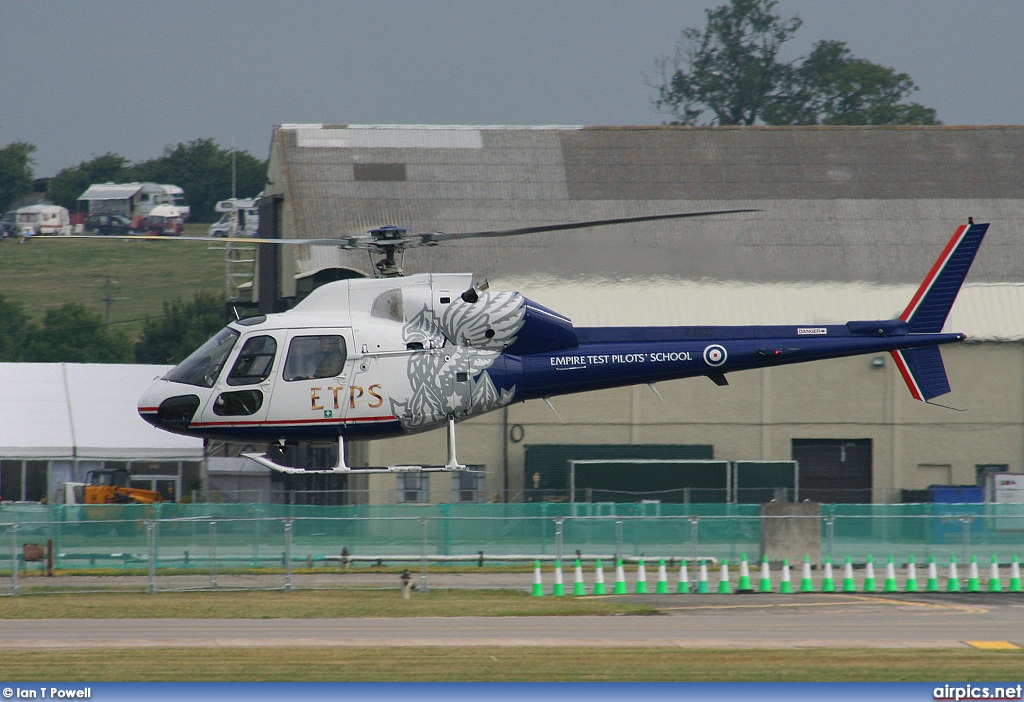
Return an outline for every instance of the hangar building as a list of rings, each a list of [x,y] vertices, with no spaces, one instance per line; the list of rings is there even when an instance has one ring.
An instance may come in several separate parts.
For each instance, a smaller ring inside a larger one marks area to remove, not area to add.
[[[510,127],[289,124],[275,128],[261,216],[262,236],[329,238],[392,223],[419,231],[463,232],[667,212],[751,208],[760,212],[460,242],[408,252],[407,271],[472,271],[495,290],[512,289],[573,319],[576,325],[825,324],[898,315],[956,227],[970,217],[993,224],[946,328],[967,333],[971,341],[943,351],[953,390],[933,407],[912,400],[889,356],[858,357],[734,374],[725,388],[701,379],[590,393],[552,400],[558,416],[541,402],[521,404],[459,424],[459,459],[486,467],[486,478],[472,484],[449,474],[357,477],[369,502],[566,499],[565,457],[665,457],[800,462],[804,494],[837,502],[896,502],[917,497],[930,485],[974,484],[990,471],[1024,472],[1024,127]],[[293,247],[296,255],[261,254],[260,266],[274,274],[258,294],[265,305],[278,294],[298,297],[323,280],[371,272],[365,254],[320,247]],[[440,461],[444,454],[444,432],[354,446],[348,460],[373,465]],[[622,467],[641,482],[642,466]]]

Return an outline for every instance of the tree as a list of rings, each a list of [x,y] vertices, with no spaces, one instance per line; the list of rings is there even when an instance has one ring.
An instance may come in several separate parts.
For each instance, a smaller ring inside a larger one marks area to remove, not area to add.
[[[47,191],[48,198],[55,204],[63,206],[74,212],[79,207],[78,198],[93,184],[111,182],[124,182],[129,163],[127,159],[115,153],[109,152],[101,156],[95,157],[90,161],[83,162],[76,166],[64,169],[50,180]]]
[[[129,363],[131,356],[131,343],[124,334],[111,330],[103,322],[99,315],[91,312],[79,303],[68,303],[60,307],[48,310],[44,316],[42,329],[25,337],[24,360],[36,362],[121,363]]]
[[[906,98],[917,89],[909,75],[854,57],[843,41],[819,41],[795,72],[794,99],[787,104],[782,101],[772,115],[765,118],[767,124],[884,125],[888,124],[921,125],[937,125],[936,110],[914,103],[905,103]]]
[[[163,156],[136,164],[129,171],[133,180],[175,184],[184,189],[191,205],[191,221],[207,222],[214,221],[220,216],[214,209],[216,202],[232,196],[232,151],[220,148],[211,137],[166,148]],[[266,174],[266,163],[257,159],[247,152],[234,152],[236,192],[239,197],[254,197],[263,190]]]
[[[0,150],[0,212],[7,211],[16,200],[32,191],[33,181],[32,166],[34,162],[31,155],[36,149],[35,145],[25,142],[13,142]]]
[[[691,28],[683,31],[672,60],[661,58],[656,63],[665,81],[658,89],[657,108],[673,115],[676,124],[696,124],[710,111],[712,124],[731,125],[752,125],[757,122],[765,108],[783,97],[792,77],[792,65],[778,61],[779,49],[803,23],[797,17],[783,22],[772,11],[776,4],[775,0],[732,0],[732,4],[705,11],[709,22],[704,32]]]
[[[135,358],[137,363],[175,364],[180,362],[222,328],[225,322],[223,300],[215,294],[202,292],[197,294],[191,303],[183,303],[180,298],[163,304],[164,314],[160,318],[146,320],[140,341],[135,345]]]
[[[731,0],[730,4],[706,11],[708,22],[704,32],[691,28],[683,31],[672,59],[662,58],[655,62],[664,82],[652,85],[656,90],[655,108],[672,116],[672,124],[752,125],[757,124],[939,124],[935,110],[904,101],[917,88],[908,75],[853,56],[843,41],[819,41],[808,56],[788,63],[779,59],[780,49],[803,24],[797,16],[784,21],[774,11],[778,0]]]
[[[20,302],[6,300],[4,296],[0,293],[0,362],[16,362],[25,360],[24,355],[25,347],[30,333],[36,331],[36,327],[32,325]]]

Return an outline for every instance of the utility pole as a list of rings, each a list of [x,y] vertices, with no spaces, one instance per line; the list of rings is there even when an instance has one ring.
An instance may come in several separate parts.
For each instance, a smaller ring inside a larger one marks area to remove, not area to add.
[[[120,282],[114,280],[109,276],[105,278],[105,294],[103,300],[105,311],[105,325],[109,326],[111,322],[111,309],[114,302],[128,299],[124,297],[112,297],[112,284]]]

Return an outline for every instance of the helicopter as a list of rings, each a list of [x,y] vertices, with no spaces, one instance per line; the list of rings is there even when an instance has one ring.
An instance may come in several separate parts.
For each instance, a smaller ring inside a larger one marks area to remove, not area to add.
[[[569,318],[512,291],[492,291],[470,273],[403,273],[405,250],[460,239],[519,235],[637,222],[757,211],[744,209],[662,214],[474,232],[417,234],[391,225],[336,239],[244,239],[267,244],[329,245],[376,254],[375,277],[341,280],[321,285],[289,311],[235,320],[159,379],[140,398],[137,411],[144,420],[161,429],[198,438],[268,444],[267,452],[242,454],[261,465],[283,473],[347,473],[470,470],[456,457],[456,423],[528,399],[543,399],[550,407],[553,396],[624,386],[657,382],[702,376],[723,387],[731,372],[888,351],[915,399],[928,403],[951,390],[938,347],[965,340],[966,335],[942,329],[989,225],[970,222],[958,227],[901,315],[894,319],[859,320],[827,325],[599,327],[575,327]],[[345,460],[345,441],[396,437],[445,427],[448,451],[443,464],[350,467]],[[300,468],[278,462],[285,446],[301,443],[337,443],[337,464],[327,469]]]

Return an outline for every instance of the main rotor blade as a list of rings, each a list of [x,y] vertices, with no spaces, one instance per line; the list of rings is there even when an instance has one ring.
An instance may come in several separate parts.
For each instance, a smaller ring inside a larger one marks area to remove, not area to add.
[[[762,211],[757,209],[733,209],[729,210],[702,211],[685,213],[675,213],[618,218],[516,228],[512,229],[457,233],[446,233],[442,232],[418,235],[424,243],[433,243],[443,241],[481,237],[497,237],[575,229],[592,227],[649,221],[698,217]]]
[[[109,240],[148,241],[193,241],[213,243],[238,243],[284,245],[323,245],[340,246],[344,248],[357,248],[349,243],[348,238],[342,239],[272,239],[252,237],[230,237],[174,235],[82,235],[76,234],[69,237],[32,236],[32,240],[51,240],[55,241],[85,239]]]

